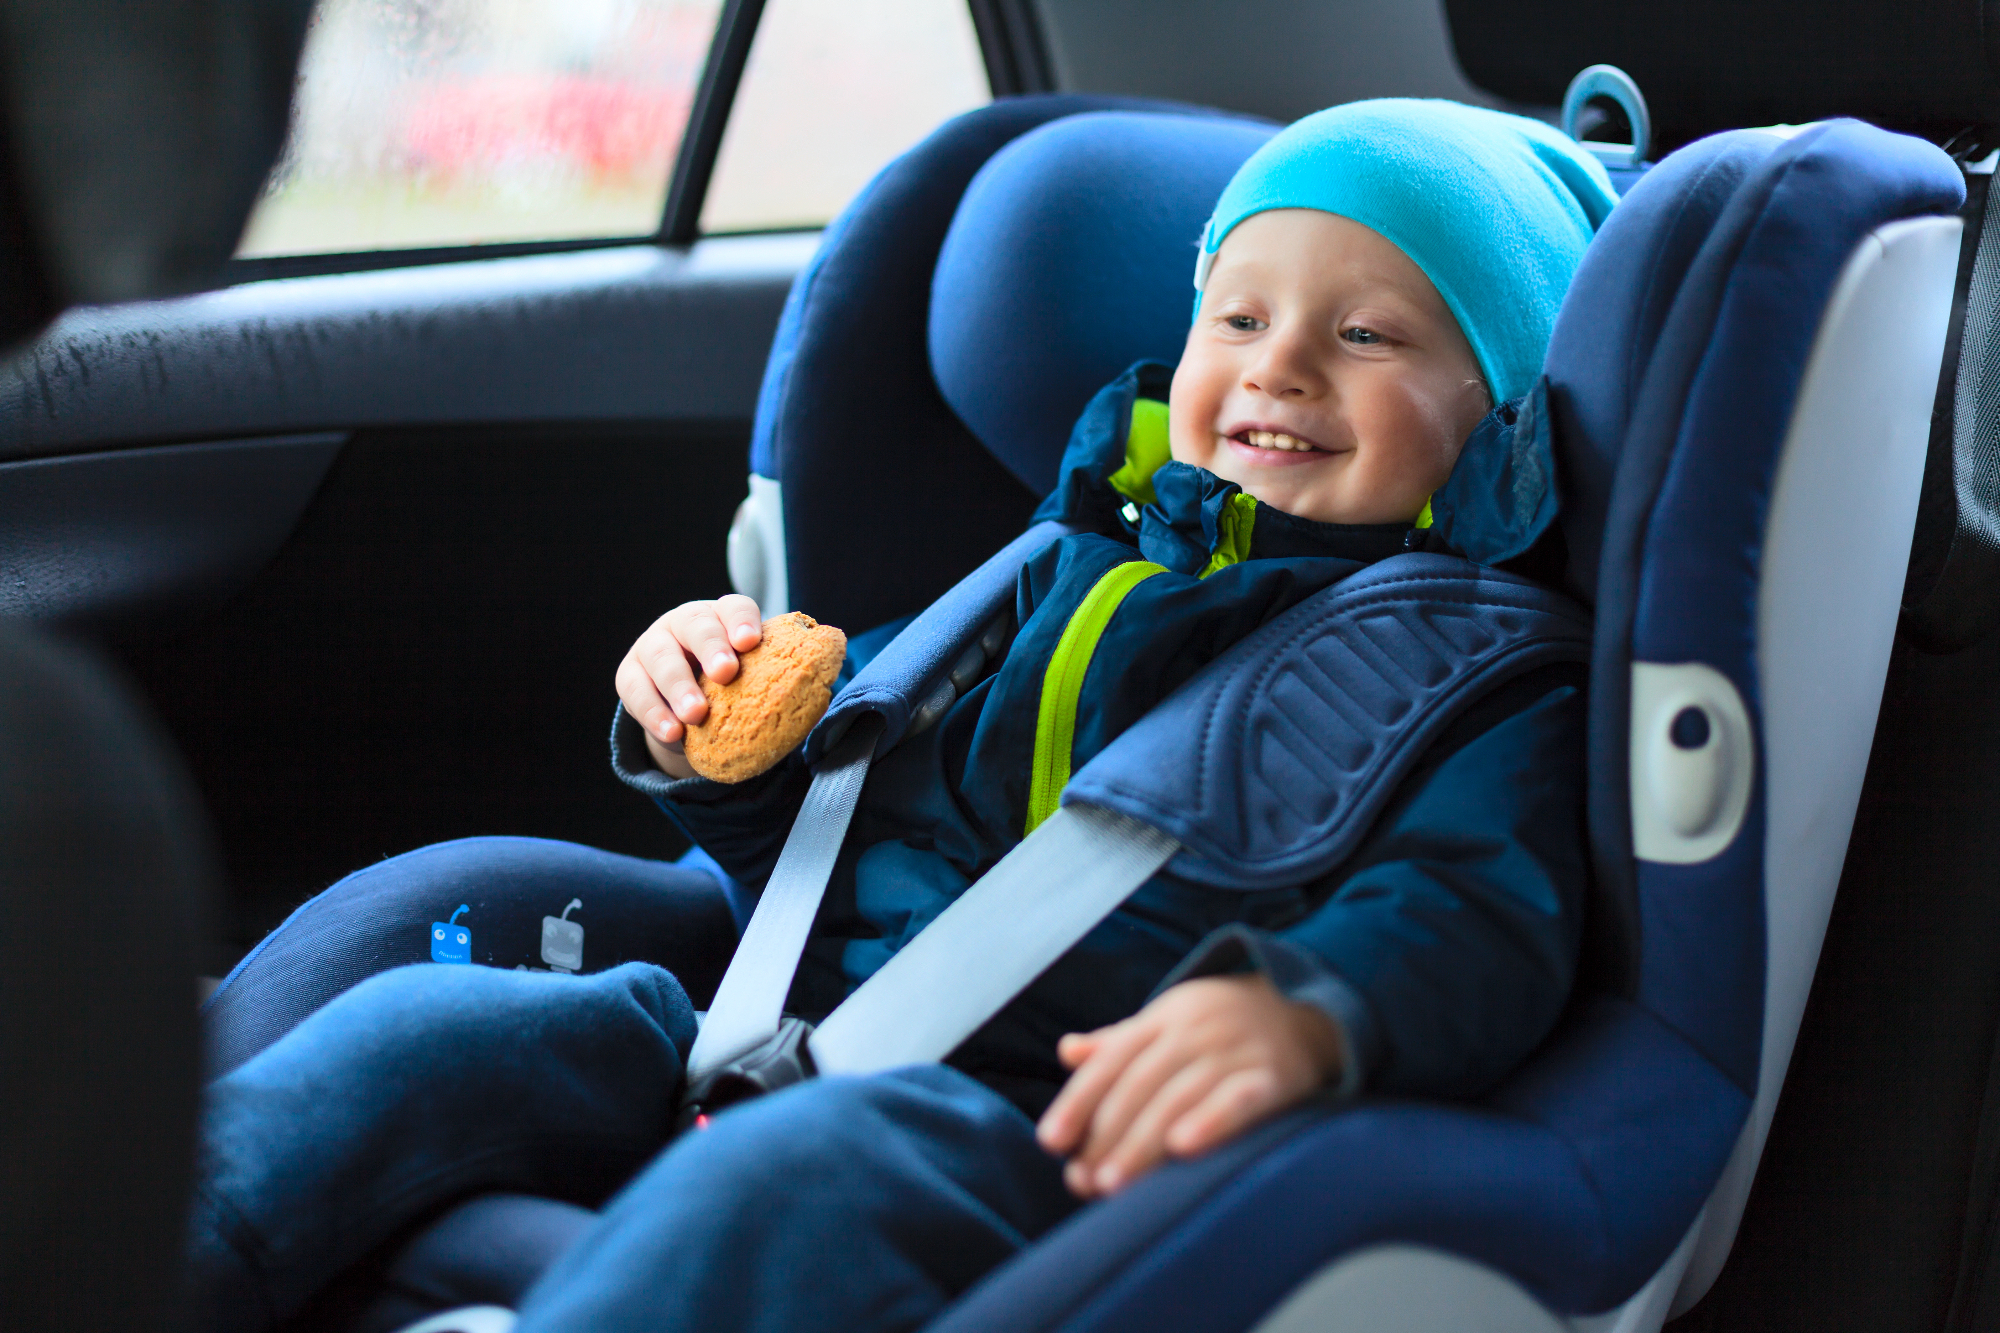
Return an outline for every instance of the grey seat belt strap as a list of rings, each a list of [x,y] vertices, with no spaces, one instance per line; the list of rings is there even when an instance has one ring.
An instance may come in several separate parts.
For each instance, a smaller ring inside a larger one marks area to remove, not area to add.
[[[1178,850],[1178,842],[1147,824],[1099,807],[1076,804],[1062,807],[965,892],[863,984],[814,1031],[807,1044],[819,1073],[857,1074],[944,1058],[1145,882]]]
[[[691,1080],[753,1049],[776,1032],[797,967],[861,793],[880,732],[880,718],[869,713],[859,718],[829,751],[815,773],[802,806],[690,1051],[687,1071]]]

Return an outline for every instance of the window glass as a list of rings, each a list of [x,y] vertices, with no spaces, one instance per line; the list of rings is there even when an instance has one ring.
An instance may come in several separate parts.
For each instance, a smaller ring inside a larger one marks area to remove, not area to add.
[[[991,100],[985,71],[967,0],[767,0],[725,133],[700,220],[704,232],[718,232],[821,225],[833,217],[875,172],[946,119]]]
[[[722,0],[319,0],[294,101],[291,137],[238,250],[241,257],[654,234],[660,223],[668,180]]]

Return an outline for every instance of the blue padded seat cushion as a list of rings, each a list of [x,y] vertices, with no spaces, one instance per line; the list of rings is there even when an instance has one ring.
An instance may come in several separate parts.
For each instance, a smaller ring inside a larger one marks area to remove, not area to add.
[[[1200,109],[1130,98],[1061,94],[1002,99],[952,120],[876,176],[829,227],[814,258],[793,285],[775,337],[760,395],[751,448],[751,470],[783,482],[791,606],[854,632],[920,610],[1022,530],[1038,497],[995,459],[944,401],[931,374],[926,333],[933,271],[960,197],[992,153],[1029,130],[1062,117],[1102,110],[1167,112],[1199,118]],[[1049,446],[1059,452],[1068,432],[1066,421]]]
[[[929,357],[942,397],[1011,473],[1039,496],[1052,491],[1071,427],[1093,394],[1139,359],[1177,363],[1189,328],[1194,264],[1203,227],[1219,194],[1241,164],[1276,131],[1269,123],[1210,115],[1097,112],[1064,118],[1023,134],[990,158],[969,185],[939,254],[929,305]]]
[[[1722,855],[1687,867],[1637,862],[1630,854],[1626,750],[1631,661],[1703,662],[1729,676],[1758,726],[1762,706],[1754,653],[1757,595],[1765,521],[1784,436],[1824,308],[1850,256],[1870,231],[1901,218],[1956,211],[1963,199],[1962,174],[1935,146],[1853,121],[1831,121],[1784,141],[1749,131],[1717,136],[1683,151],[1742,175],[1706,240],[1691,257],[1637,383],[1607,509],[1599,568],[1590,734],[1590,823],[1600,890],[1610,902],[1628,904],[1636,926],[1627,974],[1634,994],[1747,1088],[1755,1088],[1760,1064],[1765,941],[1762,884],[1764,787],[1760,773],[1740,836]],[[1661,168],[1639,184],[1607,223],[1606,237],[1630,206],[1634,220],[1680,203],[1658,187],[1674,182]],[[1743,171],[1745,149],[1762,154]]]
[[[1348,859],[1404,776],[1465,707],[1505,681],[1549,662],[1587,662],[1591,623],[1580,607],[1542,585],[1450,555],[1410,552],[1383,559],[1300,602],[1224,652],[1082,767],[1062,791],[1062,804],[1080,801],[1126,814],[1166,832],[1182,845],[1169,868],[1184,880],[1239,891],[1284,889],[1328,875]]]
[[[1170,1328],[1190,1333],[1244,1329],[1327,1261],[1369,1244],[1397,1241],[1435,1246],[1506,1271],[1552,1309],[1575,1314],[1609,1308],[1638,1288],[1680,1240],[1736,1139],[1750,1100],[1733,1082],[1652,1016],[1626,1001],[1602,998],[1581,1005],[1541,1055],[1486,1104],[1475,1106],[1380,1100],[1302,1110],[1204,1158],[1162,1168],[1113,1198],[1085,1209],[968,1293],[926,1333],[1108,1333]]]
[[[1676,152],[1642,178],[1622,200],[1584,257],[1552,338],[1545,370],[1557,449],[1569,587],[1598,608],[1592,696],[1590,817],[1600,905],[1591,951],[1613,990],[1636,994],[1647,927],[1629,840],[1625,767],[1627,684],[1631,660],[1703,660],[1727,672],[1756,711],[1749,659],[1762,522],[1775,460],[1821,311],[1847,258],[1866,233],[1895,218],[1950,210],[1963,185],[1948,159],[1925,143],[1839,120],[1785,141],[1757,131],[1720,134]],[[1695,927],[1743,952],[1680,950],[1678,963],[1656,958],[1655,981],[1670,990],[1689,985],[1670,1006],[1699,1005],[1707,1015],[1699,1025],[1728,1068],[1753,1082],[1759,1036],[1739,1016],[1761,1012],[1762,901],[1724,886],[1761,882],[1761,785],[1741,839],[1719,860],[1695,868],[1646,867],[1664,891],[1652,901],[1661,938]],[[1648,530],[1678,579],[1673,552],[1727,551],[1728,578],[1703,577],[1697,602],[1650,608],[1647,624],[1680,623],[1696,638],[1638,648],[1639,563]],[[1707,896],[1680,902],[1668,884],[1687,878],[1712,886]],[[1680,504],[1662,504],[1672,457]],[[1696,397],[1698,371],[1720,392]],[[1685,962],[1700,974],[1665,979]]]

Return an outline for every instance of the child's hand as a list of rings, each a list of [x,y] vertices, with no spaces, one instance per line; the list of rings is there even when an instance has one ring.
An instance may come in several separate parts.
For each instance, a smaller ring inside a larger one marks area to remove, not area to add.
[[[1262,975],[1199,978],[1174,985],[1131,1018],[1090,1033],[1062,1037],[1058,1057],[1074,1072],[1038,1125],[1038,1140],[1050,1152],[1071,1155],[1064,1177],[1071,1191],[1084,1198],[1113,1193],[1169,1157],[1193,1157],[1229,1140],[1252,1125],[1305,1099],[1339,1071],[1345,1058],[1339,1030],[1320,1010],[1283,998]]]
[[[649,752],[660,769],[675,779],[693,776],[682,749],[685,725],[705,720],[709,707],[696,681],[695,666],[718,683],[726,683],[738,673],[738,654],[760,643],[762,619],[757,604],[747,596],[732,594],[714,601],[690,601],[666,613],[641,635],[616,669],[616,688],[625,709],[641,724]]]

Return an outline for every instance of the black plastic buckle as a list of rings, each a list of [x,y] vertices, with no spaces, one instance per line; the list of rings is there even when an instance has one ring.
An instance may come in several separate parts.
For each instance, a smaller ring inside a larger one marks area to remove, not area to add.
[[[689,1082],[683,1094],[676,1126],[677,1132],[706,1127],[708,1119],[725,1108],[814,1077],[817,1073],[806,1045],[814,1026],[798,1017],[785,1017],[771,1037],[741,1056]]]

